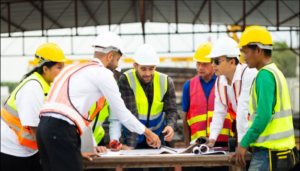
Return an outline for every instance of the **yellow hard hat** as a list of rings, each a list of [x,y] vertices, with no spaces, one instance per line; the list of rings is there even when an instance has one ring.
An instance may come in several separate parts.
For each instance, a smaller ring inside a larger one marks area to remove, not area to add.
[[[65,62],[69,60],[67,59],[66,59],[61,48],[57,45],[53,43],[45,43],[38,47],[38,49],[36,50],[34,63],[40,63],[41,66],[41,62],[43,63],[48,61],[57,62]],[[42,62],[43,61],[45,62]]]
[[[263,27],[255,25],[256,26],[251,26],[246,28],[244,32],[242,34],[240,39],[239,46],[238,47],[240,48],[249,44],[250,43],[259,43],[263,45],[272,45],[274,44],[272,40],[271,36],[267,29]]]
[[[205,43],[204,43],[199,46],[195,54],[194,53],[194,57],[193,60],[196,61],[205,63],[209,63],[211,62],[210,58],[204,57],[208,55],[209,55],[212,49],[213,44],[209,42]]]

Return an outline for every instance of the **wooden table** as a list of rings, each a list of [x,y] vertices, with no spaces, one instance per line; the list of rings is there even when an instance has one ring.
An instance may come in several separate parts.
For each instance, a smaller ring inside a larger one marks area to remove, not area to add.
[[[231,164],[228,160],[231,153],[228,153],[225,155],[178,155],[164,154],[157,156],[158,155],[153,156],[149,155],[150,156],[113,156],[99,157],[93,158],[93,161],[89,161],[85,159],[83,161],[84,169],[107,168],[139,168],[162,167],[186,167],[203,166],[207,167],[222,166],[230,166],[230,171],[241,171],[246,170],[246,168],[240,167],[235,165],[233,161]],[[251,161],[252,153],[247,153],[245,157],[245,161]]]

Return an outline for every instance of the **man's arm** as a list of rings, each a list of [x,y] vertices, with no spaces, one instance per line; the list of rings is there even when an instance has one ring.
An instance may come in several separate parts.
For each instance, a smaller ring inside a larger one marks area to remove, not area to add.
[[[169,76],[167,79],[168,83],[168,86],[167,91],[163,99],[164,104],[163,111],[166,115],[166,122],[167,126],[170,126],[174,131],[177,127],[178,114],[176,100],[175,89],[173,81]]]
[[[247,118],[250,111],[249,108],[250,90],[254,79],[255,79],[257,72],[257,70],[255,69],[251,69],[247,68],[244,73],[242,80],[241,94],[240,95],[238,99],[238,102],[236,114],[236,118],[238,138],[238,143],[240,143],[243,137],[246,133],[248,129],[249,125],[249,122]]]
[[[109,135],[111,140],[119,140],[121,136],[122,125],[118,119],[113,113],[110,109],[109,118]]]
[[[220,100],[220,98],[217,87],[218,81],[216,81],[215,86],[215,98],[214,109],[212,121],[210,125],[210,135],[209,139],[216,141],[223,127],[224,122],[225,118],[227,115],[227,108]],[[209,144],[212,146],[214,146],[214,143]]]
[[[186,147],[188,147],[190,144],[190,137],[191,135],[189,126],[187,122],[187,115],[190,105],[190,100],[189,87],[190,81],[187,81],[184,85],[183,89],[182,100],[182,107],[183,113],[182,117],[183,125],[184,141]]]
[[[269,123],[272,117],[273,108],[274,108],[276,100],[275,94],[276,88],[275,78],[274,78],[273,74],[268,71],[264,70],[263,70],[257,75],[256,82],[257,104],[257,114],[251,126],[241,141],[240,145],[245,148],[249,147],[251,143],[253,143],[265,129]]]

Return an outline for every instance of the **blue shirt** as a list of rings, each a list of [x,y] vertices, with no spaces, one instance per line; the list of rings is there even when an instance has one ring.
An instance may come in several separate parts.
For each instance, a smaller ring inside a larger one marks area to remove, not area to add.
[[[184,112],[188,112],[190,105],[190,80],[185,83],[183,88],[182,103],[182,109]],[[206,83],[202,78],[202,77],[199,76],[200,82],[202,86],[205,93],[207,100],[208,98],[210,93],[212,88],[213,88],[216,78],[217,78],[215,74],[211,79],[211,80]]]

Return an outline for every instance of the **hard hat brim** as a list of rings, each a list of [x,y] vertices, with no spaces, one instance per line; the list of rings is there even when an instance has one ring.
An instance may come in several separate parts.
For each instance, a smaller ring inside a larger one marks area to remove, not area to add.
[[[194,58],[192,59],[197,62],[207,63],[211,63],[211,61],[202,60],[198,60]]]

